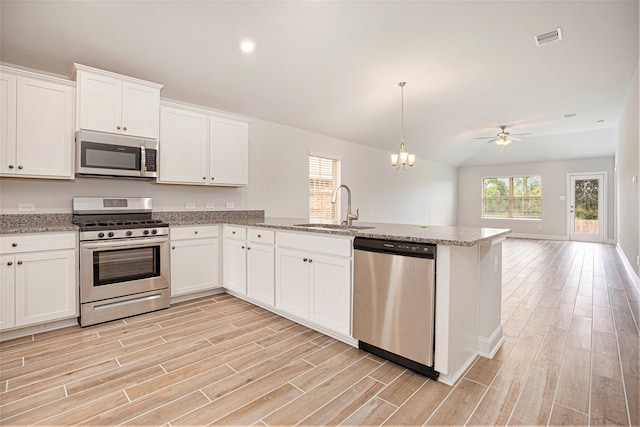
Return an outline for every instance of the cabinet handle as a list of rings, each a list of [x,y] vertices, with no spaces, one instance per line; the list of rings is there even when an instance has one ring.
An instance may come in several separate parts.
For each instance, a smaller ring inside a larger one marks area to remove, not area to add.
[[[116,127],[118,131],[119,130],[122,128],[119,126]]]
[[[13,244],[12,242],[12,247],[17,247],[18,245],[18,244],[14,242]]]
[[[13,264],[13,262],[9,261],[8,263],[7,261],[7,266],[12,266]]]
[[[126,125],[125,127],[124,125],[123,130],[126,131],[127,129]]]
[[[172,250],[175,250],[176,247],[174,246],[172,246]]]
[[[10,169],[14,169],[14,165],[9,165],[8,168]]]
[[[20,164],[18,167],[19,170],[22,170],[23,168],[22,164],[21,166]]]
[[[22,265],[23,263],[23,261],[18,261],[17,263],[18,265]]]

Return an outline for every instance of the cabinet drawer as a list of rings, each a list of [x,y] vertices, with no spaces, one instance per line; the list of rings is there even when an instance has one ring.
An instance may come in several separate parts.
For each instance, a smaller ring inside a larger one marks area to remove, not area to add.
[[[352,253],[352,237],[329,237],[321,236],[311,233],[300,233],[278,232],[276,238],[278,247],[286,247],[311,252],[315,252],[338,256],[351,257]]]
[[[6,254],[36,251],[66,249],[76,249],[77,233],[73,232],[65,232],[63,233],[42,233],[24,234],[6,235],[0,236],[0,253]]]
[[[170,240],[176,240],[191,239],[206,238],[217,237],[219,233],[217,225],[196,225],[198,226],[175,227],[170,227]]]
[[[275,244],[275,231],[260,228],[256,229],[257,228],[249,228],[247,231],[247,240],[254,243]]]
[[[246,238],[246,229],[245,227],[233,226],[225,225],[224,228],[224,236],[225,238],[229,238],[241,240],[245,240]]]

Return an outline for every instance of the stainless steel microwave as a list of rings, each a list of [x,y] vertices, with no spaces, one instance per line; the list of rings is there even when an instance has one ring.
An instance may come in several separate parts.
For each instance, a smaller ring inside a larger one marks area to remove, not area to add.
[[[157,177],[157,159],[159,145],[158,141],[119,135],[86,131],[77,131],[76,136],[76,176],[137,178],[148,179]]]

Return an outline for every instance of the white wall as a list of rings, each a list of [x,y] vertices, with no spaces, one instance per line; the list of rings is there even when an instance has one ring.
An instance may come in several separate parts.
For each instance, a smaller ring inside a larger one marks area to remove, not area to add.
[[[634,77],[629,89],[629,94],[622,113],[619,128],[618,142],[615,161],[616,165],[618,201],[618,244],[636,273],[640,276],[640,269],[635,258],[640,254],[640,185],[637,181],[640,174],[639,99],[639,73],[637,65]],[[636,177],[636,183],[633,182],[633,177]]]
[[[250,185],[248,189],[248,198],[254,206],[264,207],[268,216],[308,218],[308,154],[312,152],[341,156],[342,165],[342,183],[348,185],[352,191],[352,210],[360,208],[360,221],[448,225],[456,224],[456,169],[421,159],[416,159],[416,165],[408,172],[396,171],[391,167],[388,152],[331,138],[310,132],[268,122],[256,120],[251,124],[250,167]],[[343,216],[346,209],[346,192],[343,191]],[[390,141],[391,148],[397,148],[394,143]]]
[[[607,183],[606,240],[615,240],[614,158],[605,158],[518,164],[502,164],[487,166],[476,166],[462,167],[458,169],[458,225],[500,228],[510,228],[514,234],[534,235],[546,238],[556,238],[560,239],[568,237],[568,228],[567,205],[569,197],[567,185],[567,173],[607,172]],[[482,186],[482,177],[505,176],[514,176],[517,175],[542,175],[542,220],[494,219],[483,219],[481,202]],[[567,200],[560,200],[563,195]]]
[[[267,216],[308,218],[308,151],[332,154],[342,157],[342,182],[351,187],[353,211],[359,207],[361,220],[385,222],[445,225],[454,225],[456,220],[456,169],[418,158],[411,172],[398,172],[391,169],[388,152],[265,121],[255,120],[250,124],[249,163],[249,188],[208,187],[177,185],[163,185],[142,181],[111,179],[79,178],[73,181],[4,178],[0,179],[0,213],[17,213],[18,203],[35,203],[37,212],[70,212],[72,196],[153,196],[154,210],[182,210],[187,202],[195,203],[197,209],[204,209],[206,203],[214,203],[217,208],[224,208],[226,202],[234,202],[236,208],[265,209]],[[398,147],[390,140],[390,149]],[[346,209],[346,195],[342,207]]]

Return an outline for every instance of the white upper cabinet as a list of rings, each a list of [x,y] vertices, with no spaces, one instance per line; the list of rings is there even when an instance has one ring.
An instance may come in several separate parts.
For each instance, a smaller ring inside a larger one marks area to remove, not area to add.
[[[215,116],[211,111],[181,105],[163,101],[161,108],[160,143],[160,165],[158,182],[162,183],[231,186],[248,186],[248,122]]]
[[[206,184],[208,179],[208,162],[209,138],[208,115],[200,113],[166,106],[161,106],[161,124],[159,182],[182,183],[199,183]]]
[[[74,112],[74,102],[75,90],[72,83],[62,80],[19,71],[15,75],[3,68],[0,80],[1,101],[0,106],[0,175],[9,176],[55,178],[73,179]]]
[[[75,64],[78,95],[77,100],[77,129],[89,130],[155,139],[159,138],[159,114],[161,85],[84,66]]]
[[[248,181],[248,123],[214,117],[211,117],[210,122],[211,147],[210,152],[210,180],[212,184],[227,185],[247,185]]]

